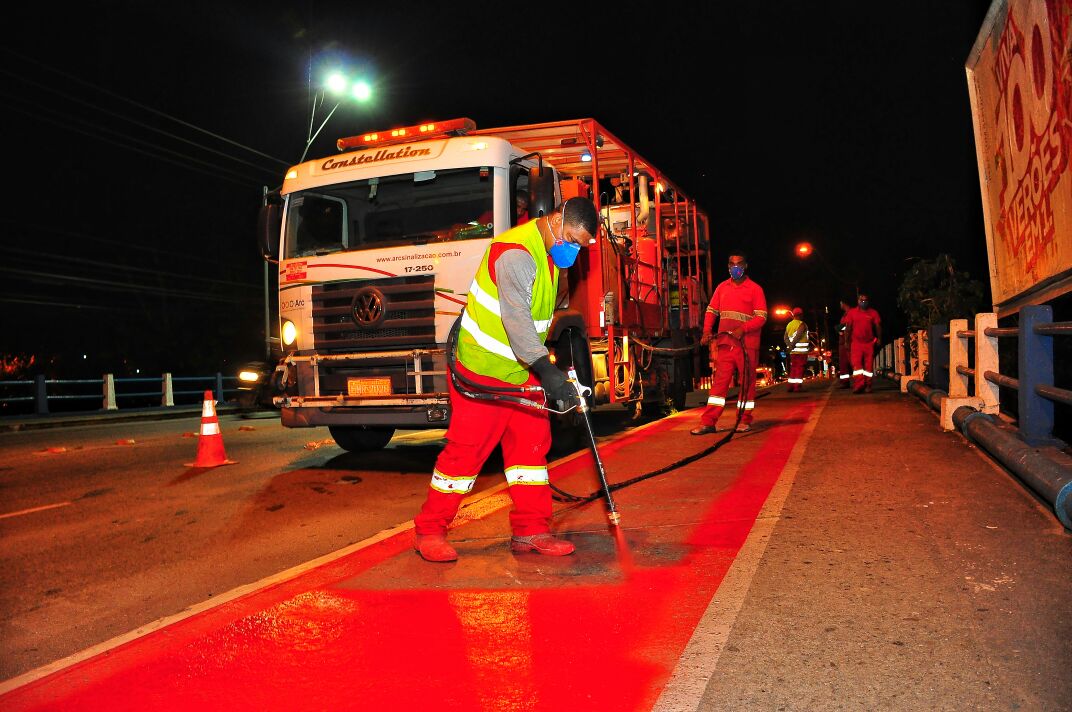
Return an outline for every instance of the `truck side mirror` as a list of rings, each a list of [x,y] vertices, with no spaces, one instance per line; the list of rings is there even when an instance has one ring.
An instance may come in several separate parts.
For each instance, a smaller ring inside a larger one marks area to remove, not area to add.
[[[543,170],[533,169],[529,175],[529,190],[530,194],[529,209],[529,214],[532,219],[550,214],[556,206],[555,197],[555,178],[552,170],[545,168]]]
[[[267,261],[274,262],[278,253],[282,222],[283,202],[278,190],[269,192],[266,189],[258,218],[257,233],[258,246],[263,258]]]

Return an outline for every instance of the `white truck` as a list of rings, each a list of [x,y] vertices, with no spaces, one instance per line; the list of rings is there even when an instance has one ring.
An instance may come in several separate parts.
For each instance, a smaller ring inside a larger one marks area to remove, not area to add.
[[[700,208],[663,174],[592,119],[480,130],[467,118],[366,133],[338,140],[339,155],[307,161],[288,170],[280,190],[266,193],[258,232],[264,258],[278,265],[278,302],[283,359],[277,369],[275,399],[286,427],[327,426],[339,446],[352,451],[382,448],[398,428],[443,428],[450,419],[445,348],[449,330],[465,305],[471,283],[490,238],[523,220],[549,213],[558,202],[577,194],[592,198],[604,216],[604,225],[567,274],[547,344],[561,369],[576,365],[581,381],[594,387],[594,403],[620,403],[634,408],[671,402],[679,408],[706,364],[696,348],[707,298],[712,290],[707,218]],[[556,438],[580,424],[568,417],[555,423]],[[527,197],[527,214],[518,210]]]

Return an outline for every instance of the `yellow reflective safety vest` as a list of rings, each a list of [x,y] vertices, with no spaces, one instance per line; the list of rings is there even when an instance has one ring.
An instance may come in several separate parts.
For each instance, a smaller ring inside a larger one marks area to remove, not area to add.
[[[514,384],[523,384],[529,377],[529,370],[516,356],[511,348],[501,315],[498,288],[490,276],[489,261],[492,249],[496,244],[509,243],[519,245],[528,251],[536,263],[536,276],[532,292],[531,313],[535,329],[541,341],[545,339],[551,323],[556,303],[559,273],[558,267],[548,268],[548,254],[535,219],[509,230],[494,238],[486,251],[470,288],[458,337],[457,358],[460,363],[473,372]]]
[[[798,319],[792,319],[787,326],[784,338],[787,348],[789,348],[791,353],[808,353],[810,349],[807,326],[804,322]],[[797,336],[797,331],[801,332],[799,336],[800,340],[794,345],[794,340]]]

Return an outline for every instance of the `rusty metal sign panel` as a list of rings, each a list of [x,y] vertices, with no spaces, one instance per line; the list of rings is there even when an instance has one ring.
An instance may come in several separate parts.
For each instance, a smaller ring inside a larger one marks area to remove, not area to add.
[[[993,301],[999,312],[1010,313],[1024,304],[1044,301],[1072,290],[1072,74],[1072,3],[1067,0],[994,0],[966,64],[980,177]]]

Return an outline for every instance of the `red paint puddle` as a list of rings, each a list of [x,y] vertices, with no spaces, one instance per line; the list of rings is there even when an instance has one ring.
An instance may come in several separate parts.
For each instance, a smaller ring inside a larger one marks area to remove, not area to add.
[[[551,588],[488,590],[374,590],[337,587],[392,556],[411,555],[408,531],[290,580],[202,613],[9,693],[0,699],[2,709],[123,710],[262,709],[615,710],[650,709],[751,527],[798,438],[814,404],[807,404],[790,414],[795,424],[771,430],[754,457],[741,468],[735,481],[715,499],[686,540],[688,553],[674,565],[636,566],[620,527],[612,527],[620,565],[630,573],[619,583]]]

